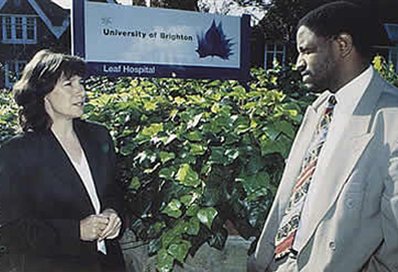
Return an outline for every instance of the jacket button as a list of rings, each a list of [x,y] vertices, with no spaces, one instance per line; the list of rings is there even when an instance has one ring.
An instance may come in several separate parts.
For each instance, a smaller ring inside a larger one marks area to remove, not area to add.
[[[351,198],[347,198],[345,202],[345,203],[347,207],[348,208],[350,209],[354,207],[354,200]]]
[[[333,241],[329,243],[329,248],[334,251],[336,248],[335,241],[334,243]]]

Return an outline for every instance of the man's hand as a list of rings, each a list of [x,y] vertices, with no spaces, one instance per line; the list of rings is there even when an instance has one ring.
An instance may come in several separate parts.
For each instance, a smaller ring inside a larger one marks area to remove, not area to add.
[[[109,208],[105,210],[100,214],[100,215],[108,219],[108,223],[105,229],[100,233],[99,237],[98,237],[100,241],[106,239],[112,239],[118,236],[120,232],[121,226],[121,220],[115,210]]]
[[[102,233],[106,228],[108,226],[109,220],[107,217],[100,214],[101,215],[91,215],[85,218],[80,221],[80,239],[84,241],[93,241],[98,239]]]

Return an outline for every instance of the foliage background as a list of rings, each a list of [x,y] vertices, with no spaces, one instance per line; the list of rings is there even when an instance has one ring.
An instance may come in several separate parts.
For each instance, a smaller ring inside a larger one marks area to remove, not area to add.
[[[119,79],[116,83],[96,79],[88,83],[90,101],[87,107],[87,118],[107,124],[115,139],[121,171],[120,179],[127,187],[128,213],[131,217],[131,228],[141,239],[149,241],[150,253],[156,254],[159,271],[168,271],[177,263],[182,265],[188,253],[194,254],[203,243],[208,242],[212,247],[223,249],[228,233],[224,223],[228,220],[243,238],[258,236],[275,193],[297,126],[301,120],[301,112],[309,101],[298,82],[298,75],[289,68],[278,67],[272,71],[252,70],[251,82],[162,79]]]
[[[300,85],[298,75],[290,66],[285,69],[277,67],[272,70],[253,69],[250,82],[225,81],[125,78],[121,79],[93,78],[86,80],[89,100],[85,109],[85,118],[105,124],[109,129],[114,139],[117,152],[119,171],[118,180],[124,185],[129,226],[140,239],[149,243],[150,254],[156,255],[158,271],[170,271],[176,265],[183,265],[188,254],[193,255],[204,242],[218,249],[223,248],[229,232],[237,233],[244,238],[258,237],[271,204],[283,170],[286,159],[305,107],[315,98]],[[17,109],[9,92],[3,90],[0,94],[0,144],[18,132]],[[398,85],[398,78],[392,66],[385,63],[380,57],[375,57],[374,66],[386,79]]]

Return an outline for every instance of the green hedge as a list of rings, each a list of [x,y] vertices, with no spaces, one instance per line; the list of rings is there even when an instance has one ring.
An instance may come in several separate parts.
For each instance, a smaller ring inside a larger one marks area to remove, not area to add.
[[[273,199],[292,142],[301,119],[303,110],[313,98],[307,95],[298,82],[298,75],[289,68],[284,71],[279,67],[274,70],[252,70],[250,82],[244,83],[235,81],[122,78],[124,79],[92,78],[85,82],[90,100],[85,109],[85,118],[105,124],[111,131],[117,150],[120,182],[125,186],[130,227],[139,238],[149,243],[150,254],[156,254],[158,271],[170,271],[175,264],[183,264],[187,254],[194,254],[203,243],[208,242],[212,247],[223,249],[228,233],[225,224],[228,219],[243,238],[258,236]],[[0,93],[0,143],[16,133],[16,108],[7,92]]]
[[[169,271],[177,263],[182,264],[188,253],[194,254],[205,241],[217,249],[223,249],[228,233],[225,224],[228,219],[243,238],[258,236],[273,199],[296,130],[301,120],[303,110],[312,98],[306,96],[298,82],[298,76],[293,71],[277,69],[268,71],[252,70],[252,81],[242,84],[236,81],[221,81],[161,79],[146,80],[138,79],[121,79],[115,82],[96,79],[87,87],[92,90],[86,118],[107,124],[115,139],[119,157],[120,180],[128,186],[126,196],[131,217],[131,228],[141,239],[149,241],[150,254],[157,254],[157,268],[161,271]]]
[[[157,255],[157,267],[159,271],[169,271],[177,264],[182,265],[188,254],[194,254],[203,243],[208,242],[212,247],[223,249],[228,233],[225,222],[229,220],[235,231],[245,238],[258,237],[271,204],[283,170],[285,161],[305,107],[314,99],[299,83],[299,75],[290,68],[284,70],[279,67],[273,70],[252,69],[250,82],[195,80],[125,78],[120,79],[90,78],[85,82],[90,100],[85,109],[85,118],[103,123],[109,128],[114,139],[117,152],[119,171],[118,180],[124,185],[129,218],[130,227],[139,238],[149,243],[150,254]],[[9,91],[0,91],[0,144],[18,132],[17,109]],[[373,62],[374,67],[385,78],[398,86],[398,78],[393,67],[377,56]]]

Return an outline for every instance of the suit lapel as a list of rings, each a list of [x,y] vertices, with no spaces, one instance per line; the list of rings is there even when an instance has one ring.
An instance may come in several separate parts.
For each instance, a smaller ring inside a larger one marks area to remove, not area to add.
[[[323,159],[318,163],[317,168],[314,174],[314,179],[318,182],[322,183],[322,189],[316,192],[316,198],[313,203],[306,203],[311,209],[309,226],[304,231],[303,237],[305,237],[304,242],[296,248],[299,251],[307,244],[320,222],[327,212],[334,204],[338,198],[344,185],[348,180],[354,168],[373,136],[370,132],[370,125],[376,103],[382,91],[382,79],[375,73],[368,87],[345,127],[336,124],[336,128],[345,130],[340,137],[335,138],[331,138],[325,151]],[[320,199],[323,201],[315,201]]]
[[[101,147],[96,140],[98,135],[89,135],[90,131],[88,129],[84,129],[83,124],[79,119],[74,122],[74,127],[77,135],[79,139],[81,145],[87,159],[94,183],[101,206],[102,208],[101,195],[105,188],[103,188],[104,183],[102,179],[104,178],[103,170],[104,170],[101,166],[103,157],[101,155]]]
[[[49,151],[43,156],[47,156],[45,160],[48,166],[48,170],[52,172],[57,178],[62,186],[61,190],[68,188],[74,195],[76,205],[81,207],[84,211],[81,213],[95,213],[90,199],[78,173],[64,150],[56,138],[51,131],[47,131],[45,135],[43,143],[44,149]],[[84,205],[80,205],[80,203],[84,202]]]
[[[279,199],[279,212],[278,210],[279,218],[279,222],[284,214],[287,205],[289,201],[292,189],[296,183],[296,179],[301,169],[302,163],[307,150],[312,138],[314,132],[321,116],[321,113],[318,109],[320,105],[324,103],[324,102],[330,94],[329,92],[324,92],[312,105],[308,107],[303,120],[301,127],[297,134],[296,139],[292,147],[288,161],[286,165],[284,174],[281,181],[280,190],[277,196],[275,197]]]

